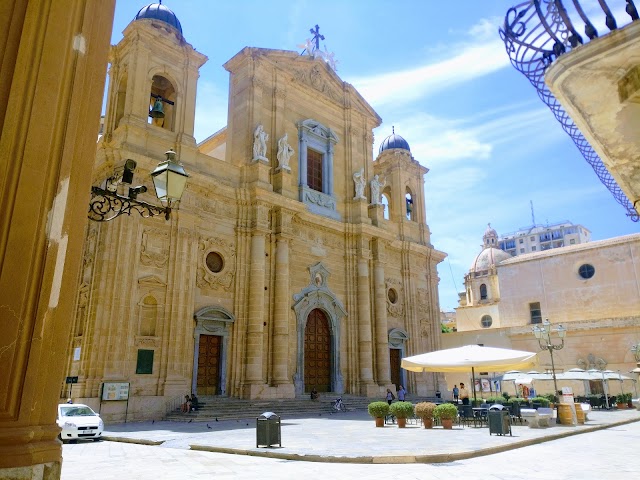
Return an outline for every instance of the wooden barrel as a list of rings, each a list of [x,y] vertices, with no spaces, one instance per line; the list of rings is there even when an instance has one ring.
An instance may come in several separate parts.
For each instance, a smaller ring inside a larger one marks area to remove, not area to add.
[[[578,424],[584,424],[585,422],[585,414],[580,403],[575,403],[575,407],[577,420]]]
[[[561,403],[557,405],[558,415],[559,422],[564,425],[573,425],[574,423],[572,409],[570,404]]]

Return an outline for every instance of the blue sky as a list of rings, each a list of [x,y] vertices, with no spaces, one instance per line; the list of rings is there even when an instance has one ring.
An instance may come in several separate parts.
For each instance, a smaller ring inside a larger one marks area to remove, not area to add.
[[[583,225],[592,232],[592,241],[640,232],[640,224],[631,222],[545,106],[526,79],[511,66],[498,32],[507,10],[519,1],[507,0],[445,2],[430,0],[328,0],[317,2],[308,0],[215,2],[202,0],[164,0],[164,4],[177,14],[187,41],[210,59],[200,70],[197,100],[195,137],[200,141],[227,124],[228,74],[221,66],[246,46],[301,51],[297,46],[310,37],[309,29],[318,23],[328,51],[336,53],[338,76],[354,85],[383,119],[383,125],[375,130],[374,152],[395,125],[395,131],[408,141],[414,158],[430,170],[425,179],[427,218],[434,246],[449,256],[439,267],[441,310],[451,310],[457,306],[457,292],[463,290],[463,276],[479,251],[486,225],[490,222],[500,235],[532,224],[530,200],[534,206],[536,223],[554,223],[567,220]],[[117,1],[112,43],[119,42],[124,28],[147,2]]]

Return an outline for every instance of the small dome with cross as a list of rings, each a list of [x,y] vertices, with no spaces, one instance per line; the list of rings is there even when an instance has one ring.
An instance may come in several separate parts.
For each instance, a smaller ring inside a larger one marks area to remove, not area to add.
[[[380,145],[379,153],[389,149],[404,149],[410,151],[410,148],[408,143],[404,138],[399,135],[395,134],[395,129],[396,128],[392,127],[392,134],[384,139]]]
[[[182,28],[180,22],[174,12],[162,4],[162,0],[158,3],[153,3],[141,8],[139,12],[135,16],[133,21],[144,19],[154,19],[166,23],[177,30],[182,36]]]

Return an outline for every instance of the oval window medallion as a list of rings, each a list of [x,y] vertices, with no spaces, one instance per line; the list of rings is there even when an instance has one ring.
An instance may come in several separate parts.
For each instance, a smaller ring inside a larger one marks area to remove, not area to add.
[[[222,270],[224,265],[224,261],[222,257],[219,253],[215,252],[209,252],[206,257],[206,265],[209,270],[213,273],[218,273]]]

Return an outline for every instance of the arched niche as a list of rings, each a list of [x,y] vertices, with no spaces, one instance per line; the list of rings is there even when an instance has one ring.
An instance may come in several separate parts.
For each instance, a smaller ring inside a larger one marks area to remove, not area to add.
[[[320,263],[309,268],[310,278],[309,284],[298,293],[293,295],[294,303],[292,307],[296,315],[297,333],[297,368],[294,377],[295,390],[297,395],[301,395],[304,391],[304,338],[306,323],[310,313],[315,309],[321,309],[326,315],[331,333],[331,390],[336,393],[344,393],[344,383],[340,368],[340,344],[341,320],[348,315],[341,302],[328,286],[329,271]]]

